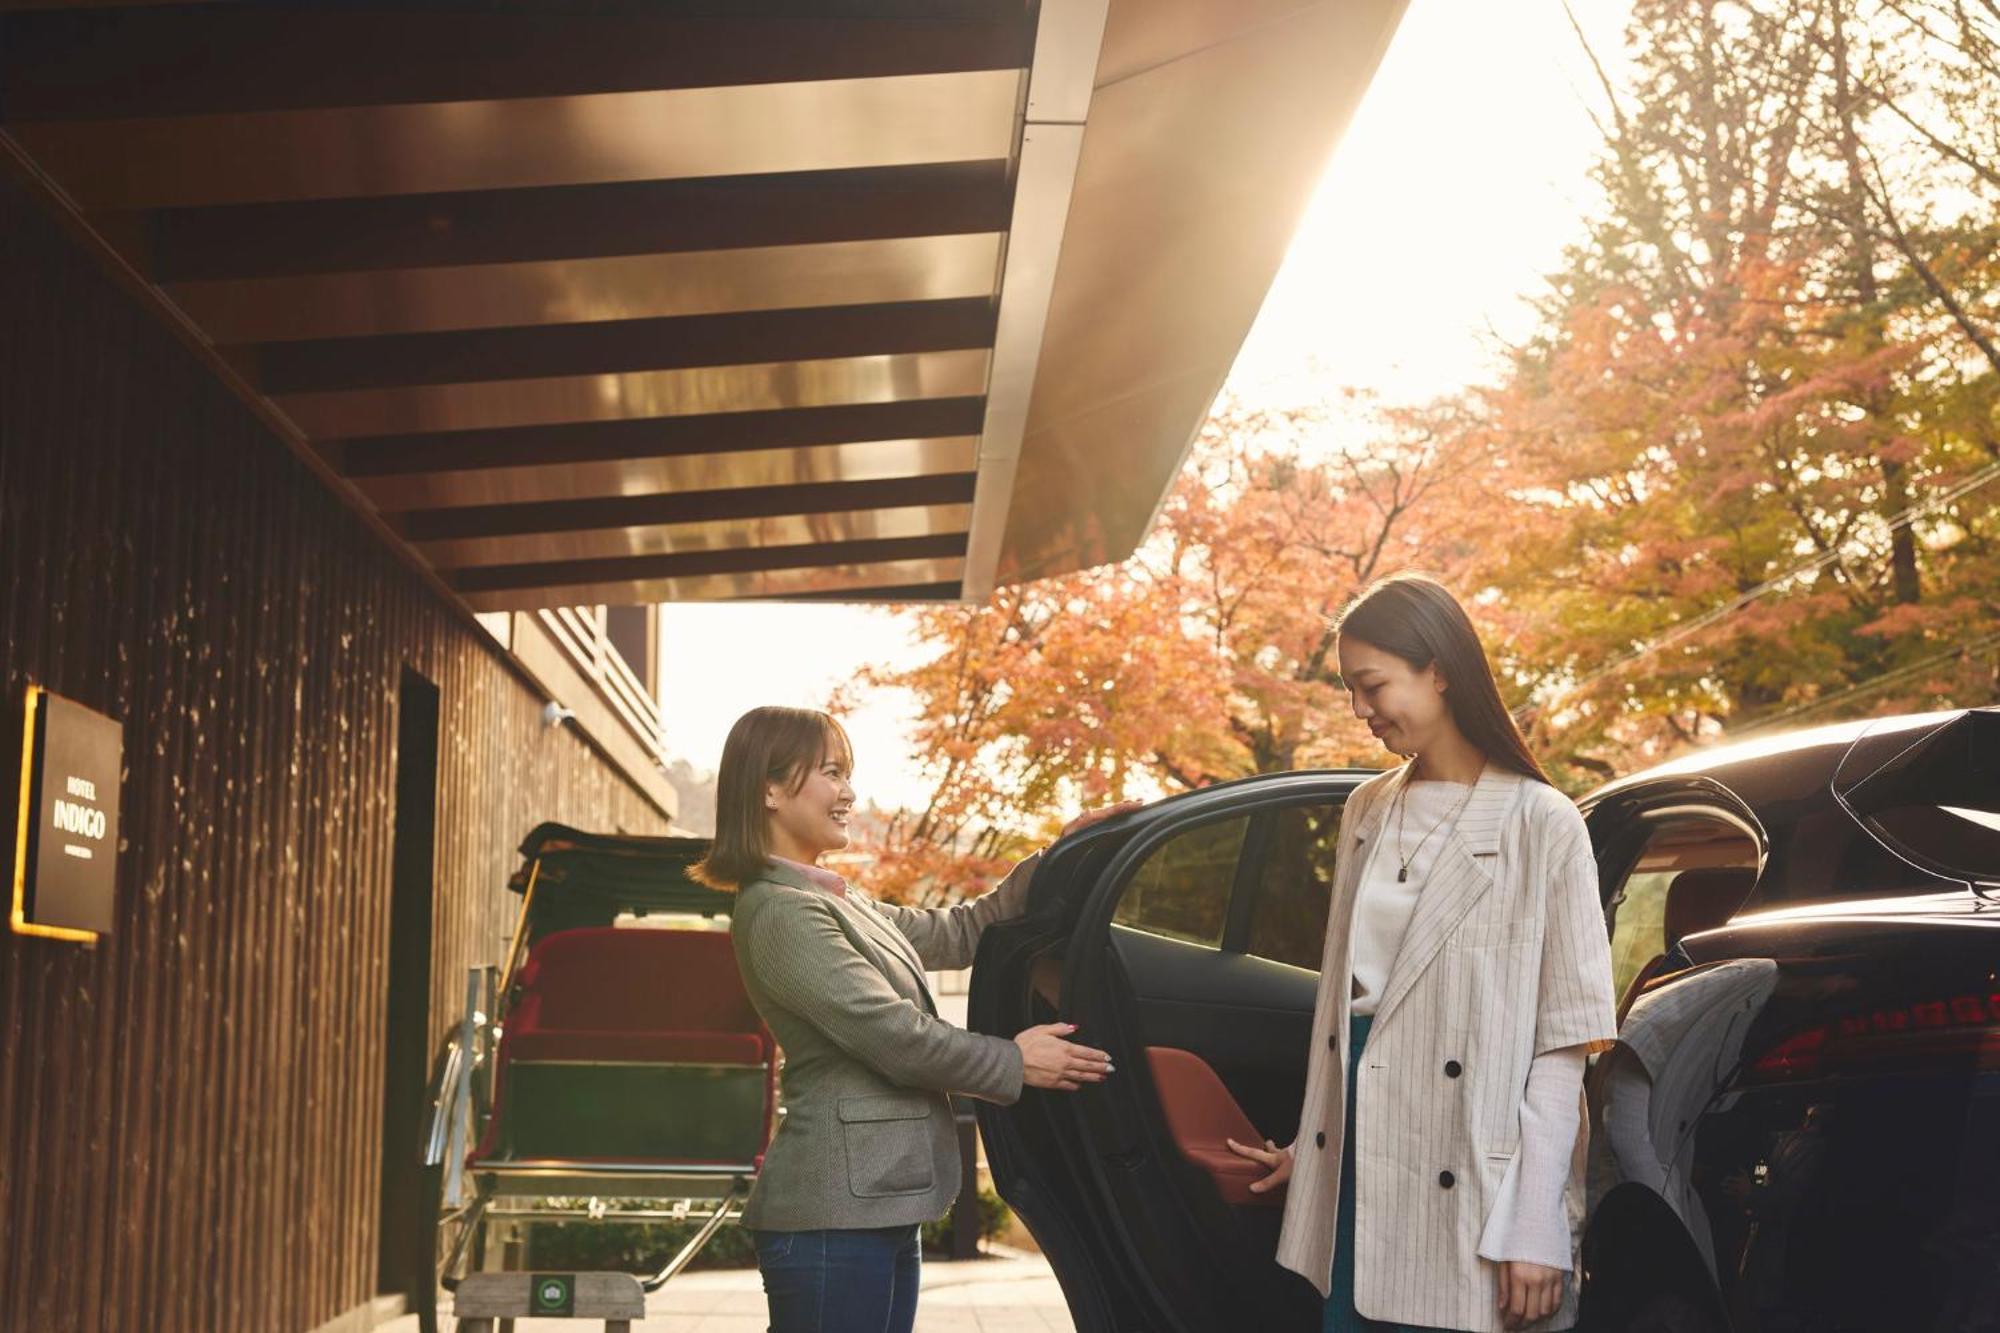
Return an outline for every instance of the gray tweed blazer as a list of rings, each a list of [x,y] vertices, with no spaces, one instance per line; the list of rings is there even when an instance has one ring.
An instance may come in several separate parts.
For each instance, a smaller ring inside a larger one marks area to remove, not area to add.
[[[782,1099],[785,1111],[744,1211],[744,1225],[769,1230],[875,1228],[924,1222],[943,1216],[959,1193],[961,1166],[948,1091],[1009,1105],[1020,1096],[1024,1074],[1019,1049],[1011,1039],[969,1033],[939,1018],[923,972],[969,966],[985,927],[1023,912],[1036,857],[1029,857],[991,892],[951,908],[917,909],[876,902],[850,885],[845,898],[826,892],[784,866],[769,865],[763,877],[742,886],[731,922],[732,942],[748,994],[784,1052]]]

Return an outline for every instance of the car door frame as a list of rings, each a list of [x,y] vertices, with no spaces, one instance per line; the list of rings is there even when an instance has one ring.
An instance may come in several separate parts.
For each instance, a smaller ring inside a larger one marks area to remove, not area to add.
[[[1144,1034],[1116,1027],[1131,1020],[1129,986],[1122,997],[1119,955],[1110,933],[1117,907],[1136,872],[1165,844],[1190,829],[1223,819],[1300,806],[1345,804],[1375,770],[1316,770],[1274,775],[1190,794],[1131,836],[1081,894],[1064,955],[1062,993],[1065,1015],[1095,1014],[1085,1031],[1123,1060],[1115,1077],[1123,1083],[1075,1105],[1073,1119],[1087,1141],[1078,1156],[1090,1165],[1089,1201],[1107,1217],[1124,1253],[1126,1286],[1149,1296],[1151,1328],[1199,1330],[1215,1326],[1203,1307],[1214,1309],[1217,1292],[1193,1276],[1214,1263],[1189,1217],[1183,1217],[1177,1244],[1160,1233],[1171,1212],[1187,1213],[1188,1200],[1168,1169],[1157,1169],[1150,1183],[1139,1174],[1175,1154],[1143,1055]],[[1224,941],[1236,926],[1240,943],[1255,903],[1238,903],[1247,882],[1240,859],[1225,912]],[[1143,1189],[1160,1199],[1160,1209],[1120,1209],[1118,1198]],[[1242,1293],[1255,1300],[1259,1276],[1249,1276],[1250,1292]],[[1301,1068],[1310,1057],[1309,1047],[1300,1052]],[[1273,1263],[1272,1283],[1283,1283]],[[1267,959],[1273,967],[1293,966]],[[1151,1229],[1138,1235],[1142,1221]]]
[[[1598,869],[1600,904],[1608,909],[1613,894],[1623,883],[1637,857],[1660,823],[1676,818],[1695,817],[1714,819],[1733,825],[1751,839],[1757,849],[1756,866],[1760,883],[1771,853],[1768,834],[1752,807],[1723,783],[1704,775],[1667,776],[1623,786],[1587,799],[1581,806]]]

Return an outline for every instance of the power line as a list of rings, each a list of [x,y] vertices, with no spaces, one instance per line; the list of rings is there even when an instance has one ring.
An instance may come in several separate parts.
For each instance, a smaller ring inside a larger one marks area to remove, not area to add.
[[[1852,538],[1738,594],[1726,602],[1674,628],[1569,685],[1550,700],[1517,710],[1521,717],[1545,711],[1638,661],[1644,660],[1736,614],[1763,597],[1784,588],[1803,575],[1821,571],[1842,559],[1856,539]],[[2000,478],[2000,461],[1987,466],[1921,502],[1907,507],[1886,521],[1886,529],[1892,533]]]
[[[1990,648],[2000,648],[2000,630],[1963,642],[1937,654],[1892,670],[1873,680],[1856,685],[1822,698],[1809,701],[1758,721],[1744,731],[1727,733],[1730,741],[1758,735],[1795,718],[1827,709],[1838,704],[1875,693],[1955,659],[1968,657]]]

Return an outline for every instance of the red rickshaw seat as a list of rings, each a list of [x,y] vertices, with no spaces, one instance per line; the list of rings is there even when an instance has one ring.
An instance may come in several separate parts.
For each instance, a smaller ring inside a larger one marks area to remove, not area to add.
[[[760,1054],[739,1057],[750,1064],[765,1058],[772,1040],[744,990],[728,934],[720,931],[593,927],[561,931],[538,942],[519,973],[519,998],[506,1017],[507,1036],[534,1034],[628,1034],[640,1036],[727,1034],[756,1037]]]
[[[697,1161],[752,1161],[762,1156],[776,1099],[775,1042],[746,994],[726,931],[632,927],[587,927],[559,931],[538,941],[519,970],[500,1045],[496,1113],[476,1154],[580,1159],[610,1157]]]

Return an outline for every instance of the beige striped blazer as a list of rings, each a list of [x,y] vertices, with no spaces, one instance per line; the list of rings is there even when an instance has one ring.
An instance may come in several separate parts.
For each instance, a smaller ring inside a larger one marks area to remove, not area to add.
[[[1356,1308],[1384,1321],[1480,1333],[1498,1329],[1497,1268],[1476,1253],[1496,1203],[1509,1194],[1520,1134],[1519,1109],[1530,1062],[1537,1053],[1580,1044],[1600,1050],[1616,1035],[1610,961],[1588,834],[1573,803],[1548,785],[1488,767],[1456,821],[1422,890],[1379,1002],[1356,1079]],[[1384,821],[1408,766],[1369,780],[1353,793],[1343,818],[1301,1121],[1277,1258],[1327,1293],[1332,1262],[1346,1100],[1352,912],[1366,859],[1386,833]],[[1567,1198],[1573,1235],[1581,1227],[1581,1147]],[[1575,1322],[1574,1282],[1561,1309],[1539,1328],[1567,1328]]]

